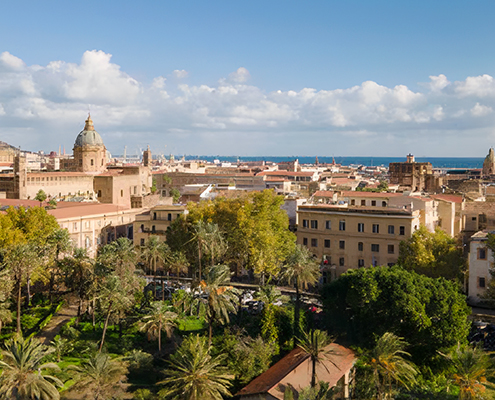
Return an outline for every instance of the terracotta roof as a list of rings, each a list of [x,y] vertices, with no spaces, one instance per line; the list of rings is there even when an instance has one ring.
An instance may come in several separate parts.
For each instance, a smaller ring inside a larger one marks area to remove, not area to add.
[[[129,210],[128,207],[113,205],[115,204],[101,204],[83,203],[79,203],[79,205],[74,207],[65,207],[49,210],[48,209],[48,213],[52,215],[59,220],[60,219],[89,216],[90,215],[99,215],[103,214],[120,212]]]
[[[293,177],[300,176],[307,176],[311,177],[316,173],[314,172],[301,172],[287,171],[281,170],[279,171],[263,171],[257,174],[256,176],[295,176]]]
[[[341,191],[340,194],[341,197],[368,197],[381,198],[400,197],[405,196],[401,193],[377,192],[355,191]]]
[[[430,197],[434,199],[441,200],[449,202],[458,203],[462,203],[463,199],[462,196],[457,195],[443,194],[440,194],[436,195],[431,195]]]
[[[236,394],[238,396],[251,396],[259,394],[269,394],[275,398],[282,400],[284,397],[284,390],[289,384],[297,390],[310,386],[311,380],[311,362],[309,354],[305,352],[300,348],[296,348],[265,372],[256,378],[249,384]],[[344,374],[350,371],[356,359],[353,351],[336,343],[332,343],[325,348],[328,360],[318,364],[316,370],[318,379],[329,383],[330,387],[334,387]]]
[[[313,195],[315,197],[333,197],[333,196],[335,192],[333,191],[315,191]]]
[[[300,348],[296,347],[287,355],[262,374],[256,378],[249,384],[238,392],[236,396],[249,395],[268,392],[273,387],[276,385],[294,369],[304,361],[310,357],[310,355]]]

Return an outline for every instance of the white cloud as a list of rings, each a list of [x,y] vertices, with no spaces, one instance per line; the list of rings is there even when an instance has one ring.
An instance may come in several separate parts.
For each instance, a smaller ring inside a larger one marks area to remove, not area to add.
[[[474,107],[470,110],[472,116],[473,115],[475,117],[480,117],[485,116],[492,113],[493,111],[492,107],[489,107],[481,104],[477,102]]]
[[[229,74],[229,80],[236,83],[243,83],[249,80],[250,76],[249,72],[246,68],[242,67],[241,67],[236,70],[236,71]]]
[[[26,66],[22,60],[6,51],[0,54],[0,68],[4,70],[11,71],[17,71],[22,69]]]
[[[175,77],[175,78],[180,79],[186,78],[188,75],[189,74],[188,71],[184,70],[175,70],[174,69],[173,74]]]
[[[479,118],[493,113],[495,105],[495,81],[489,74],[450,83],[445,75],[432,76],[422,91],[414,91],[404,85],[388,87],[369,80],[353,87],[330,90],[308,89],[266,92],[261,88],[246,83],[250,77],[249,71],[242,67],[214,85],[188,85],[177,79],[168,80],[159,75],[149,83],[139,82],[113,63],[110,54],[95,50],[84,53],[79,63],[53,61],[44,66],[37,65],[27,66],[23,61],[7,52],[0,54],[0,117],[3,139],[13,137],[25,148],[51,150],[61,144],[69,149],[83,124],[89,104],[96,127],[111,151],[118,152],[124,145],[133,146],[156,142],[158,147],[167,144],[170,152],[179,146],[184,153],[236,153],[259,146],[258,153],[294,154],[304,149],[322,150],[320,142],[334,148],[330,152],[344,154],[371,154],[388,148],[386,143],[393,143],[398,148],[410,143],[410,138],[433,132],[439,143],[445,136],[444,144],[438,150],[444,152],[458,140],[465,140],[467,128],[492,130],[490,118]],[[167,73],[177,78],[187,76],[186,70],[177,70]],[[364,142],[351,140],[357,136],[367,138]]]

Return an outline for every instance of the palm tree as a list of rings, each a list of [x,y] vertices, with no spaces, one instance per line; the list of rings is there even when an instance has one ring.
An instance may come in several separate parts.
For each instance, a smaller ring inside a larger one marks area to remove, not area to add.
[[[89,257],[85,248],[75,248],[72,257],[68,257],[62,260],[62,267],[65,274],[65,282],[68,287],[77,293],[79,302],[78,303],[77,322],[79,322],[82,310],[83,301],[88,298],[88,294],[95,278],[94,264],[93,259]]]
[[[158,339],[158,349],[161,353],[161,335],[162,331],[166,333],[167,337],[170,338],[174,327],[176,326],[175,321],[177,318],[177,314],[171,311],[170,308],[161,302],[154,302],[152,305],[151,314],[146,316],[143,319],[147,321],[141,326],[140,331],[147,332],[148,340],[156,338]]]
[[[407,388],[416,382],[417,369],[413,363],[405,359],[404,356],[408,357],[411,355],[404,350],[409,344],[393,333],[387,332],[381,337],[380,337],[370,355],[371,360],[368,363],[373,372],[373,377],[377,394],[377,400],[392,399],[392,391],[394,382]]]
[[[316,283],[318,280],[320,275],[319,266],[310,251],[305,247],[301,245],[297,245],[294,250],[289,256],[286,261],[286,263],[281,272],[281,278],[289,284],[294,284],[296,291],[296,299],[294,311],[294,324],[293,333],[295,338],[299,338],[299,326],[300,304],[300,290],[307,285]]]
[[[207,295],[207,297],[198,296],[198,300],[205,304],[206,317],[209,327],[209,346],[211,344],[213,324],[216,322],[225,323],[229,323],[229,312],[233,312],[236,310],[237,290],[229,286],[230,280],[230,270],[228,266],[222,265],[217,265],[209,268],[205,281],[201,282],[201,287]]]
[[[312,364],[312,372],[311,387],[314,388],[316,384],[316,377],[317,379],[316,366],[326,360],[332,362],[329,358],[331,351],[325,348],[334,341],[332,338],[328,336],[327,332],[318,330],[311,330],[308,332],[304,332],[302,341],[298,344],[304,351],[310,355]]]
[[[206,338],[197,335],[186,338],[175,354],[172,355],[169,363],[169,368],[162,372],[167,377],[159,383],[166,386],[158,393],[167,399],[182,400],[222,400],[224,395],[230,397],[231,395],[228,389],[231,385],[232,375],[228,374],[222,365],[225,358],[224,354],[213,358],[210,353],[210,347],[207,343]]]
[[[459,396],[459,400],[469,400],[482,399],[487,386],[493,386],[486,379],[495,376],[495,372],[493,368],[493,364],[488,354],[478,347],[464,346],[459,345],[447,355],[440,353],[450,361],[454,369],[453,380],[460,389]]]
[[[58,400],[60,397],[57,387],[62,387],[63,383],[56,377],[49,375],[41,374],[41,371],[47,369],[59,369],[57,365],[53,363],[42,364],[42,359],[52,351],[40,343],[38,339],[25,339],[18,337],[7,342],[5,346],[5,350],[0,351],[3,357],[0,366],[2,370],[0,377],[0,397],[3,398],[25,400],[31,399],[44,400]]]
[[[171,251],[167,256],[166,262],[168,263],[169,267],[169,271],[173,271],[178,275],[182,272],[187,272],[187,268],[189,267],[189,263],[186,256],[184,252],[178,251]]]
[[[168,253],[170,251],[168,245],[165,243],[160,241],[158,237],[152,235],[147,241],[145,245],[142,249],[141,257],[147,262],[148,272],[154,271],[153,272],[156,280],[157,270],[157,263],[159,260],[163,262],[165,260]]]
[[[109,398],[122,388],[122,382],[125,378],[127,370],[123,363],[118,360],[112,360],[109,355],[102,353],[96,353],[90,358],[82,362],[80,366],[69,366],[69,369],[75,371],[78,378],[74,387],[78,391],[83,391],[91,394],[94,400]]]
[[[56,278],[58,273],[60,269],[60,255],[63,254],[70,253],[73,248],[73,243],[70,237],[70,235],[67,229],[57,229],[48,237],[47,241],[52,261],[52,266],[50,270],[49,292],[50,302],[51,300]]]
[[[198,258],[199,280],[200,282],[202,279],[202,259],[205,254],[209,254],[211,261],[211,266],[214,266],[216,258],[220,257],[226,252],[226,245],[218,225],[214,223],[206,222],[200,220],[193,225],[193,241],[196,242],[198,253]]]

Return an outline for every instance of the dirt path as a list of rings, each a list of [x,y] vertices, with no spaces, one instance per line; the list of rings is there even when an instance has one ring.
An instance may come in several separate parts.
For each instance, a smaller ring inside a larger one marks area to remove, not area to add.
[[[77,311],[78,307],[76,303],[69,304],[66,302],[59,311],[59,312],[54,315],[46,327],[39,333],[38,337],[41,341],[43,343],[47,345],[51,342],[60,331],[63,325],[70,321],[71,318],[77,316]]]

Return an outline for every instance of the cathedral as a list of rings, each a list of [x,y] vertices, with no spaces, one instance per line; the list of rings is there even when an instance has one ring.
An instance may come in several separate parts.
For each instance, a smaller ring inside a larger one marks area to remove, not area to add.
[[[143,161],[142,165],[122,166],[108,166],[107,151],[102,138],[95,128],[90,115],[88,115],[84,128],[77,136],[73,148],[73,157],[67,157],[60,160],[60,171],[28,170],[26,155],[19,151],[13,158],[14,173],[6,173],[0,174],[0,198],[21,199],[33,199],[41,188],[49,198],[61,199],[65,197],[78,195],[102,203],[108,203],[131,208],[141,208],[146,197],[151,193],[152,179],[150,166],[151,156],[149,149],[143,153]]]

